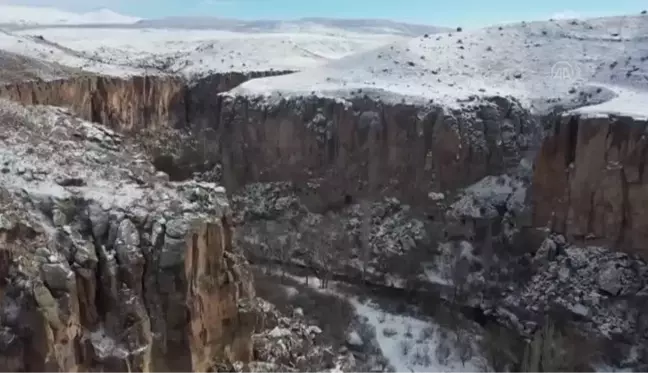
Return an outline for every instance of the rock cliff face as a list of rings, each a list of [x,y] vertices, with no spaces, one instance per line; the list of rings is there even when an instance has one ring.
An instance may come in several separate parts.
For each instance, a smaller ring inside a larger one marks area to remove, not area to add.
[[[59,109],[43,107],[25,108],[4,103],[0,118],[3,128],[0,144],[0,279],[0,369],[13,371],[206,371],[227,364],[252,361],[252,334],[255,330],[258,313],[252,308],[254,293],[248,268],[242,256],[233,249],[228,205],[223,190],[210,184],[171,183],[138,153],[138,149],[110,130],[80,120]]]
[[[144,130],[160,130],[164,128],[185,128],[190,123],[214,122],[218,114],[217,94],[228,90],[252,78],[284,74],[289,71],[270,71],[264,72],[215,74],[191,83],[181,78],[172,76],[138,76],[127,79],[97,75],[88,75],[48,81],[27,81],[9,84],[0,88],[0,97],[29,105],[50,105],[70,108],[75,114],[86,120],[107,125],[123,133],[134,133]]]
[[[565,116],[555,123],[553,134],[545,140],[536,161],[533,184],[534,223],[538,226],[548,226],[554,231],[564,233],[574,241],[586,241],[591,244],[604,243],[648,258],[648,182],[645,175],[648,156],[648,145],[646,137],[647,121],[624,117],[607,117],[588,118],[576,116]]]
[[[344,102],[313,97],[288,99],[269,104],[262,99],[252,99],[241,97],[227,97],[223,100],[218,138],[223,147],[222,157],[224,181],[233,190],[244,184],[254,181],[276,181],[281,180],[304,181],[310,178],[319,178],[320,187],[316,192],[324,206],[373,193],[381,193],[424,205],[430,203],[429,192],[451,192],[474,182],[489,174],[498,174],[517,165],[537,134],[534,120],[513,101],[497,98],[486,104],[467,106],[465,111],[447,112],[438,107],[423,108],[405,104],[391,105],[381,103],[365,98]]]

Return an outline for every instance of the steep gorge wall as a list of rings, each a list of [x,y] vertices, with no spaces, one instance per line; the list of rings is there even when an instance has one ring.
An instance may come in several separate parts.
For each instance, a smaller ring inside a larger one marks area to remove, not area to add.
[[[115,242],[99,246],[96,253],[84,233],[74,232],[76,236],[70,237],[61,230],[56,241],[45,244],[40,233],[25,225],[26,221],[16,221],[12,229],[0,229],[1,253],[12,253],[14,265],[8,265],[3,272],[6,282],[0,286],[0,303],[2,310],[0,320],[0,369],[4,371],[128,371],[137,372],[160,371],[207,371],[221,364],[252,361],[252,338],[259,314],[241,307],[244,302],[254,297],[251,277],[243,260],[231,252],[230,229],[225,220],[205,222],[184,232],[175,231],[186,238],[171,238],[171,225],[165,235],[163,227],[156,223],[157,242],[149,243],[145,228],[134,224],[129,218],[114,220],[105,221]],[[169,245],[182,246],[183,265],[165,265],[163,257]],[[69,245],[68,240],[77,240],[73,244],[74,259],[61,258],[56,247]],[[108,229],[97,239],[108,240]],[[117,259],[111,252],[114,246]]]
[[[564,116],[555,122],[553,134],[544,141],[536,161],[533,184],[534,225],[547,226],[557,232],[563,233],[576,242],[587,242],[595,245],[604,244],[648,257],[648,181],[646,165],[648,157],[647,121],[618,116],[596,117]]]
[[[225,185],[234,189],[251,181],[298,180],[318,177],[322,178],[319,194],[325,198],[327,193],[332,193],[337,198],[362,196],[368,193],[381,193],[400,198],[408,203],[425,204],[431,201],[428,197],[429,192],[453,193],[456,188],[465,186],[489,174],[498,174],[518,165],[534,134],[535,120],[514,102],[497,98],[489,102],[460,111],[449,111],[436,107],[425,108],[406,104],[388,104],[362,98],[342,103],[335,100],[311,97],[287,100],[271,105],[259,100],[240,97],[228,97],[223,101],[220,122],[220,142],[223,147]]]

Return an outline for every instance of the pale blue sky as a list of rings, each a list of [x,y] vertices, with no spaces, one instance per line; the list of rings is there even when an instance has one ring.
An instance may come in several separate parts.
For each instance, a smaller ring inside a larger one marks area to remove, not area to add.
[[[291,19],[303,17],[376,18],[386,18],[403,21],[451,26],[475,27],[495,23],[528,20],[546,19],[558,14],[575,14],[585,16],[595,16],[625,14],[635,14],[648,7],[648,0],[445,0],[441,1],[435,0],[0,0],[0,3],[52,6],[69,10],[83,11],[100,7],[106,7],[119,12],[147,18],[180,15],[214,16],[253,19]]]

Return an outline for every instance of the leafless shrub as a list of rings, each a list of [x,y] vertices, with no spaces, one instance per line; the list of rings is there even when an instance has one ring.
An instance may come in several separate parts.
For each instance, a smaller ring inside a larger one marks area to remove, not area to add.
[[[448,338],[440,338],[439,342],[435,350],[435,356],[440,365],[446,365],[451,354],[451,350],[450,341]]]
[[[411,340],[404,339],[399,342],[399,348],[402,355],[403,356],[408,356],[411,350],[412,350],[413,344]]]
[[[11,264],[12,263],[14,254],[9,248],[2,248],[0,251],[0,286],[6,285],[6,282],[9,277],[9,273]],[[2,293],[0,290],[0,296]],[[0,289],[5,290],[1,288],[0,288]]]
[[[472,358],[474,354],[472,342],[471,335],[466,329],[461,330],[457,333],[456,346],[456,350],[459,358],[463,366]]]
[[[428,326],[420,330],[418,340],[419,342],[423,342],[428,340],[431,339],[434,334],[435,330],[432,326]]]
[[[409,323],[406,327],[405,337],[408,338],[413,338],[412,329],[412,327]]]
[[[383,335],[386,337],[392,337],[398,334],[398,333],[395,329],[387,327],[383,329]]]
[[[417,365],[428,367],[432,364],[430,347],[426,344],[422,345],[418,345],[414,353],[413,359],[413,363]]]
[[[322,293],[288,277],[281,280],[280,276],[274,275],[266,275],[257,269],[254,274],[256,294],[261,298],[266,300],[275,305],[283,314],[291,314],[293,309],[297,307],[302,308],[304,316],[322,329],[322,337],[337,345],[346,339],[346,330],[355,317],[355,311],[352,305],[345,299],[334,295]],[[288,285],[296,289],[297,293],[289,294],[285,291],[283,285]]]

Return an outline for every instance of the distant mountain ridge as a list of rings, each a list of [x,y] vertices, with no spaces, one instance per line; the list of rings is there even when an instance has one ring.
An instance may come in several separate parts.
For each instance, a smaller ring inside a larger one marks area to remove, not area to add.
[[[361,33],[413,36],[446,31],[451,29],[430,25],[417,24],[380,19],[339,19],[316,17],[304,18],[293,20],[243,20],[230,18],[189,16],[179,16],[151,19],[144,19],[121,14],[105,8],[85,13],[76,13],[62,10],[51,7],[36,7],[16,5],[0,5],[0,25],[7,29],[16,29],[50,27],[93,27],[126,28],[141,28],[204,29],[238,32],[263,33],[292,32],[327,32],[334,33],[339,31]]]
[[[123,15],[105,8],[83,13],[78,13],[66,11],[50,7],[38,7],[15,5],[10,5],[0,4],[0,24],[19,25],[25,26],[40,25],[74,25],[97,24],[133,24],[142,18]]]
[[[339,19],[315,17],[292,20],[244,20],[214,17],[168,17],[166,18],[141,20],[135,24],[140,27],[165,28],[215,29],[242,32],[293,32],[310,28],[314,29],[318,27],[335,28],[353,32],[379,34],[398,34],[406,36],[411,36],[448,31],[448,28],[431,25],[414,24],[380,19]]]

